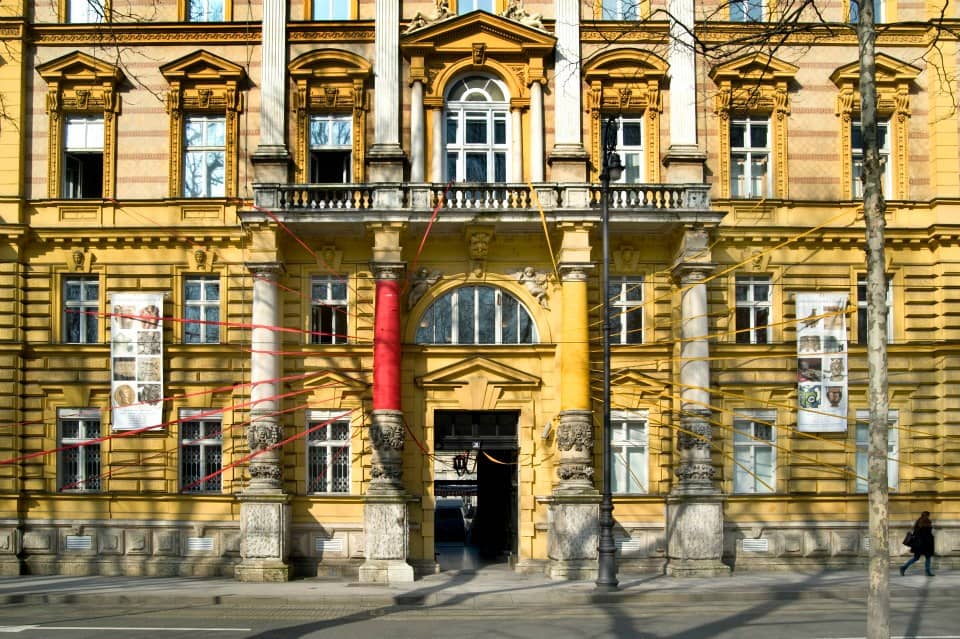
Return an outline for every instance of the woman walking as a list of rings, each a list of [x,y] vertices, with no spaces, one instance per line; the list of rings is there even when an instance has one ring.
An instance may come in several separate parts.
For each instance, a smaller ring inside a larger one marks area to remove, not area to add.
[[[932,522],[927,511],[923,511],[920,516],[916,521],[913,528],[913,536],[910,547],[914,554],[913,558],[907,561],[904,565],[900,567],[900,573],[902,577],[908,568],[919,559],[921,555],[925,557],[925,574],[931,577],[935,575],[931,572],[931,559],[934,553],[934,537],[932,531]]]

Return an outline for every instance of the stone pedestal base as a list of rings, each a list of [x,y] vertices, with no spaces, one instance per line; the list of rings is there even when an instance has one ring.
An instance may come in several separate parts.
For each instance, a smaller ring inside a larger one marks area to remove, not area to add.
[[[588,167],[590,158],[581,145],[556,145],[547,159],[551,169],[550,181],[558,183],[587,183],[589,179]]]
[[[599,494],[590,495],[568,496],[555,495],[549,507],[548,554],[550,561],[547,573],[550,578],[560,580],[583,580],[596,578],[597,570],[599,523]]]
[[[269,183],[286,184],[289,178],[290,156],[286,148],[282,146],[273,147],[260,145],[255,152],[251,159],[254,166],[255,178],[256,183]]]
[[[668,499],[666,520],[667,538],[667,557],[666,574],[679,577],[708,577],[730,575],[730,568],[722,563],[723,539],[723,505],[721,497],[672,497]]]
[[[662,159],[667,171],[665,182],[675,184],[700,184],[705,181],[704,177],[706,154],[696,146],[671,145]]]
[[[359,582],[364,583],[405,583],[414,581],[414,569],[407,562],[408,534],[407,496],[403,494],[394,495],[368,495],[364,508],[365,562],[359,568]]]
[[[241,581],[252,582],[267,582],[288,581],[291,577],[292,571],[287,561],[289,553],[291,533],[291,514],[288,494],[276,493],[245,493],[239,496],[240,505],[241,561],[235,568],[235,578]]]
[[[398,183],[403,181],[404,175],[405,154],[399,145],[374,145],[367,154],[368,172],[368,183]]]

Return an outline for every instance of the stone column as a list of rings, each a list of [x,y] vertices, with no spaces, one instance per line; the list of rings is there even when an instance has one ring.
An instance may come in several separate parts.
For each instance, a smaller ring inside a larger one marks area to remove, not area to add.
[[[425,178],[425,129],[423,95],[424,86],[421,80],[413,80],[411,87],[411,113],[410,152],[411,156],[410,165],[410,182],[415,184],[424,182]]]
[[[676,576],[711,576],[729,573],[729,567],[721,563],[723,548],[723,503],[720,491],[715,482],[715,472],[711,459],[712,440],[709,347],[708,337],[709,329],[706,279],[714,269],[710,253],[708,233],[702,228],[694,227],[685,232],[679,254],[673,266],[674,277],[681,289],[680,362],[680,414],[677,442],[678,465],[676,472],[678,479],[667,501],[667,573]]]
[[[513,144],[512,155],[512,164],[509,175],[507,177],[507,182],[523,182],[523,149],[525,145],[521,143],[519,144]],[[515,140],[523,140],[522,121],[522,115],[519,108],[513,108],[511,113],[513,134]]]
[[[580,14],[581,0],[555,0],[555,35],[557,39],[555,54],[554,85],[555,104],[554,111],[555,144],[550,156],[552,171],[551,182],[585,183],[588,178],[588,157],[582,142],[581,54],[580,47]]]
[[[407,562],[409,526],[407,510],[408,496],[402,484],[402,454],[405,437],[404,421],[401,406],[401,324],[400,279],[404,272],[401,256],[400,235],[404,225],[378,222],[368,226],[374,237],[374,257],[371,266],[376,282],[376,298],[374,311],[373,403],[369,436],[372,453],[371,480],[367,488],[364,509],[365,562],[360,566],[359,581],[367,583],[393,583],[414,581],[413,568]]]
[[[544,148],[543,89],[540,82],[533,82],[530,87],[530,130],[527,136],[529,143],[530,182],[535,183],[544,182]]]
[[[253,276],[250,413],[248,440],[251,456],[249,464],[250,484],[239,497],[241,528],[241,561],[234,571],[237,580],[254,582],[285,581],[290,579],[291,569],[287,562],[291,536],[289,495],[283,493],[279,443],[283,440],[283,427],[276,416],[281,407],[278,398],[280,383],[279,295],[276,280],[282,267],[278,263],[247,265]]]
[[[668,58],[670,69],[670,144],[663,160],[667,170],[666,181],[673,183],[703,183],[706,154],[697,143],[697,122],[696,67],[694,51],[694,0],[667,0],[668,15],[670,22],[670,44]]]
[[[400,183],[403,179],[403,168],[404,156],[400,143],[400,90],[399,21],[400,3],[395,0],[376,0],[374,74],[375,80],[374,103],[374,142],[368,154],[370,181]]]
[[[286,111],[286,44],[287,0],[264,0],[262,9],[261,84],[261,104],[260,137],[257,148],[251,159],[254,165],[256,182],[287,184],[290,158],[285,135]]]
[[[560,392],[561,410],[556,430],[556,444],[558,452],[557,483],[552,494],[549,520],[548,554],[550,559],[549,574],[553,579],[591,579],[596,577],[600,494],[594,486],[594,423],[590,387],[588,275],[591,268],[590,255],[589,224],[564,224],[560,254],[560,271],[562,282],[562,319],[560,360],[561,382]]]

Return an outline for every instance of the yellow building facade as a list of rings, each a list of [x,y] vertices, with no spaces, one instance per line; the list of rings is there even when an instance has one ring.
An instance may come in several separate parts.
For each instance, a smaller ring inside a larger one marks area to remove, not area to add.
[[[865,273],[856,35],[839,7],[829,36],[813,31],[774,51],[722,49],[735,33],[759,28],[707,3],[662,19],[665,4],[584,0],[389,0],[136,3],[63,1],[0,7],[0,148],[3,309],[0,319],[0,569],[6,574],[232,575],[252,582],[341,573],[374,582],[406,581],[441,568],[442,510],[453,504],[472,519],[471,541],[486,558],[562,579],[596,576],[604,439],[609,436],[617,561],[623,569],[712,576],[736,569],[862,566],[868,557],[866,482],[867,392]],[[954,431],[960,394],[951,374],[960,364],[960,128],[955,112],[957,43],[942,34],[933,60],[924,8],[887,1],[883,21],[915,23],[886,30],[878,37],[877,82],[887,227],[891,556],[908,552],[896,543],[922,509],[933,514],[940,563],[955,564],[960,550],[960,441]],[[715,57],[669,46],[671,30],[685,21]],[[604,427],[602,342],[610,343],[610,429]],[[600,177],[613,152],[626,169],[604,192]]]

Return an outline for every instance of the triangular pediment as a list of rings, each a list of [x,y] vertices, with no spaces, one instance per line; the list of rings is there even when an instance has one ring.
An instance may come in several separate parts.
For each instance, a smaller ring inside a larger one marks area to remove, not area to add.
[[[878,85],[892,85],[911,82],[919,75],[920,69],[886,54],[881,53],[876,55],[876,81]],[[839,87],[850,85],[855,85],[859,82],[860,72],[860,64],[858,60],[836,69],[829,78]]]
[[[642,371],[629,369],[618,372],[611,376],[611,387],[622,392],[633,399],[630,401],[650,401],[654,399],[672,399],[665,381],[661,381]]]
[[[725,80],[738,84],[752,84],[788,81],[794,77],[798,71],[799,67],[761,52],[757,52],[716,66],[710,72],[711,79],[718,83]]]
[[[481,379],[487,384],[500,387],[537,387],[542,383],[540,378],[520,370],[483,357],[473,357],[437,370],[417,378],[417,385],[423,388],[436,387],[457,387],[471,384],[476,380]]]
[[[552,51],[557,39],[545,32],[506,18],[481,11],[475,11],[464,15],[441,20],[406,34],[401,39],[401,49],[405,51],[427,48],[441,55],[460,54],[471,52],[476,44],[482,42],[490,54],[506,54],[513,53],[527,55],[535,52],[544,53]]]
[[[116,83],[122,78],[122,72],[115,66],[81,52],[75,52],[37,66],[37,71],[46,82],[57,81],[67,81],[77,83],[101,83],[106,80]]]
[[[303,397],[296,396],[309,402],[317,400],[322,401],[325,407],[340,407],[344,405],[344,396],[355,398],[345,404],[351,405],[357,402],[368,392],[370,385],[367,381],[348,376],[331,369],[317,371],[303,380],[303,390],[308,393]],[[290,380],[295,384],[296,380]]]
[[[168,81],[189,79],[195,81],[213,81],[220,82],[241,80],[245,75],[244,69],[238,65],[204,50],[200,50],[159,67],[162,74]]]

